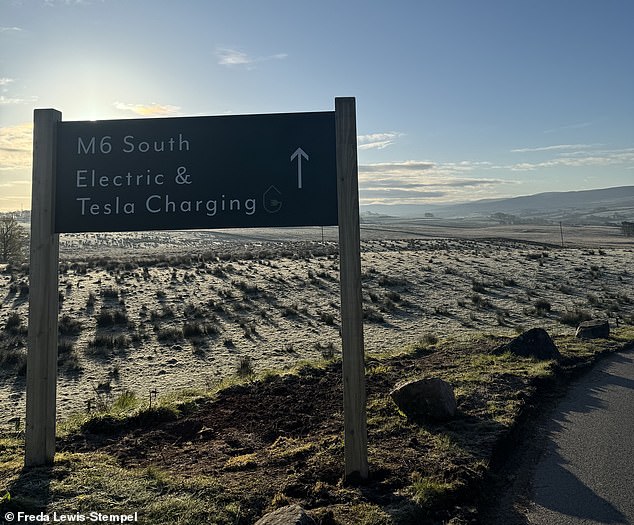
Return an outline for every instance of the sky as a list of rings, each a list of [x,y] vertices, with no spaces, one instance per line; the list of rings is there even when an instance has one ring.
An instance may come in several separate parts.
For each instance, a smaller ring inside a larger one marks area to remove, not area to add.
[[[312,0],[0,0],[0,212],[30,207],[33,108],[56,108],[65,120],[80,120],[318,111],[333,110],[335,96],[356,97],[360,196],[361,204],[438,204],[548,192],[634,185],[634,2],[630,0],[389,0]]]

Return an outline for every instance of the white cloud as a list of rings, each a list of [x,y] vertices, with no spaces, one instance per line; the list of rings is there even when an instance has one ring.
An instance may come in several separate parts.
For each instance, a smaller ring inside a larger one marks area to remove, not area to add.
[[[14,26],[15,27],[0,27],[0,33],[9,32],[18,32],[22,31],[22,29]]]
[[[0,78],[0,86],[6,86],[15,81],[14,80],[14,79],[3,77],[4,78]]]
[[[252,57],[241,51],[228,48],[217,48],[215,52],[216,56],[218,59],[218,64],[230,67],[235,66],[252,66],[253,64],[271,60],[281,60],[287,58],[288,54],[284,53],[280,53],[262,57]]]
[[[31,123],[26,123],[14,126],[0,128],[0,170],[9,170],[30,168],[32,160],[32,133],[33,127]]]
[[[13,188],[17,186],[23,186],[27,185],[27,186],[31,184],[31,181],[25,180],[12,180],[4,183],[0,183],[0,188]]]
[[[435,199],[447,196],[447,191],[442,191],[412,190],[399,188],[375,189],[361,188],[359,192],[360,200],[365,204],[369,203],[364,201],[371,201],[374,203],[393,203],[397,202],[402,203],[405,201],[412,203],[412,201],[421,202],[428,199]]]
[[[357,137],[358,143],[358,147],[360,150],[375,149],[383,149],[393,144],[398,137],[403,136],[403,133],[395,132],[385,132],[383,133],[377,133],[364,135],[360,135]]]
[[[591,126],[593,122],[578,122],[580,123],[575,123],[558,127],[545,130],[544,131],[545,134],[554,133],[560,131],[564,131],[574,129],[579,129]]]
[[[131,104],[118,101],[113,103],[113,106],[117,109],[122,111],[131,112],[137,115],[145,117],[158,117],[178,114],[181,109],[179,106],[159,104],[155,103],[145,104]]]
[[[220,49],[216,51],[216,55],[218,58],[218,63],[221,65],[226,65],[230,66],[235,65],[250,64],[252,61],[247,54],[236,50],[226,49]]]
[[[436,167],[436,163],[429,161],[408,160],[406,161],[386,162],[361,165],[359,168],[361,172],[375,172],[388,173],[386,172],[399,173],[409,171],[422,171],[429,170]]]
[[[578,152],[539,162],[523,162],[504,167],[513,171],[532,171],[540,169],[559,167],[566,167],[577,168],[589,166],[610,166],[614,165],[634,163],[634,148],[623,148],[625,149],[603,150],[599,150],[583,152]]]
[[[23,208],[28,208],[30,202],[31,186],[30,173],[27,171],[23,174],[0,171],[0,211],[8,211],[17,210]],[[22,180],[16,177],[23,176]]]
[[[59,5],[73,6],[74,5],[87,5],[91,4],[95,0],[44,0],[45,5],[52,7]]]
[[[440,163],[424,160],[409,160],[359,165],[359,185],[362,204],[381,203],[386,204],[461,201],[490,197],[493,188],[507,184],[515,184],[516,181],[469,175],[475,170],[489,170],[498,168],[489,162],[464,161]]]
[[[35,103],[39,98],[34,96],[25,98],[15,97],[6,97],[0,94],[0,105],[11,105],[30,104]]]
[[[524,148],[512,149],[511,152],[516,153],[534,152],[553,151],[578,150],[587,149],[599,146],[602,144],[560,144],[558,145],[554,145],[539,147],[531,147]]]

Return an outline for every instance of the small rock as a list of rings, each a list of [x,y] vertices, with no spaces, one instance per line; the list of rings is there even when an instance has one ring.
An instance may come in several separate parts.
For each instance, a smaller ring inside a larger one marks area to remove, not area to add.
[[[524,357],[532,357],[539,360],[560,359],[561,355],[552,339],[547,332],[547,331],[541,328],[533,328],[521,334],[510,342],[495,349],[494,354],[501,354],[507,352]]]
[[[575,337],[581,339],[585,339],[608,338],[610,333],[609,321],[607,320],[591,320],[582,322],[578,327],[576,331]]]
[[[426,417],[439,420],[446,420],[454,417],[456,410],[456,402],[453,387],[445,381],[438,378],[410,381],[399,385],[389,394],[396,404],[407,416],[415,418],[420,417]]]
[[[254,525],[316,525],[314,520],[297,504],[287,506],[283,507],[260,518]]]

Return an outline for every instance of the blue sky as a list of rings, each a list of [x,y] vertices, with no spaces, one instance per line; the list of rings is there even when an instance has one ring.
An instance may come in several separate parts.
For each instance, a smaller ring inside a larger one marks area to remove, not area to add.
[[[634,184],[634,3],[630,0],[379,1],[49,0],[0,0],[0,211],[30,207],[31,120],[33,108],[52,107],[62,111],[64,120],[71,120],[332,110],[335,96],[357,97],[361,204],[434,204],[555,191],[587,189]]]

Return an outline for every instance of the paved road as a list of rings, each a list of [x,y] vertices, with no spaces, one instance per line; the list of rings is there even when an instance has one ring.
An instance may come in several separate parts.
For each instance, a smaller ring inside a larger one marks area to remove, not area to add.
[[[609,357],[572,385],[570,390],[554,411],[551,419],[546,425],[547,436],[545,449],[535,468],[532,483],[533,488],[527,514],[528,522],[535,525],[618,524],[634,524],[634,352],[630,351]]]

